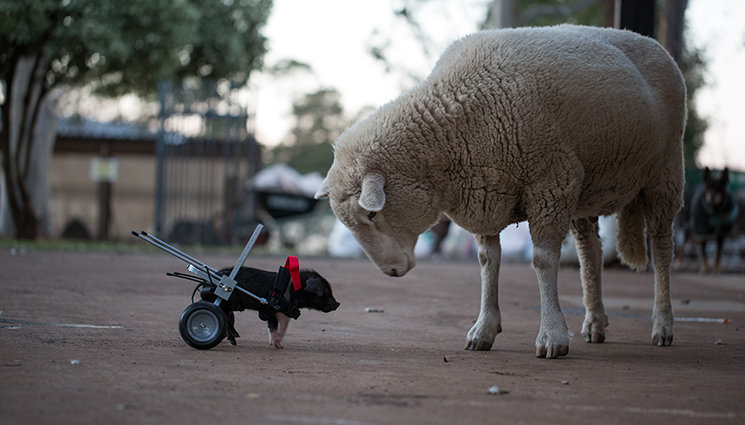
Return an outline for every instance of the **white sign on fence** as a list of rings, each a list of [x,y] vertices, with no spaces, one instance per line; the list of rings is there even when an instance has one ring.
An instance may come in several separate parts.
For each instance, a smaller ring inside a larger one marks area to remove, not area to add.
[[[117,158],[96,156],[92,158],[90,165],[90,177],[93,182],[107,182],[112,183],[116,181],[118,176],[118,163]]]

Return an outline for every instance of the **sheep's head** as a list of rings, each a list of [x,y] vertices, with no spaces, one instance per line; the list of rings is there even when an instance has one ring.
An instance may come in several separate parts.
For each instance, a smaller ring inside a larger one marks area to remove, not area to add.
[[[410,181],[404,176],[386,179],[381,173],[368,173],[356,178],[352,173],[344,172],[350,168],[332,166],[320,189],[316,194],[316,198],[329,196],[331,207],[337,217],[353,234],[367,255],[383,273],[395,277],[404,275],[415,265],[414,248],[419,234],[427,230],[437,219],[438,212],[433,210],[430,199],[421,186]]]

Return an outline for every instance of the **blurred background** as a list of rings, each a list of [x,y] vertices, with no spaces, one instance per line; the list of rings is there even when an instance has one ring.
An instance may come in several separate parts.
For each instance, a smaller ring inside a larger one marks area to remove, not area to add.
[[[261,240],[270,252],[291,249],[301,254],[362,255],[352,238],[335,220],[326,202],[311,198],[333,158],[332,145],[343,129],[425,78],[444,49],[455,40],[479,29],[571,23],[631,29],[659,40],[684,72],[688,87],[689,116],[685,139],[687,200],[702,181],[702,168],[710,167],[716,177],[728,167],[727,188],[737,205],[745,205],[745,121],[741,118],[745,105],[745,4],[739,0],[560,0],[385,0],[379,1],[301,0],[0,0],[0,142],[3,174],[0,178],[0,237],[7,241],[44,240],[129,241],[131,230],[148,230],[175,244],[243,245],[259,221],[270,229]],[[420,257],[469,258],[476,254],[471,236],[444,220],[422,237],[417,250]],[[745,253],[745,213],[735,213],[724,243],[724,270],[742,270]],[[527,224],[508,227],[502,237],[504,255],[524,262],[531,255]],[[606,259],[614,262],[615,224],[612,218],[600,221]],[[696,257],[696,244],[685,244],[687,217],[678,220],[679,257]],[[562,257],[574,262],[570,240]]]

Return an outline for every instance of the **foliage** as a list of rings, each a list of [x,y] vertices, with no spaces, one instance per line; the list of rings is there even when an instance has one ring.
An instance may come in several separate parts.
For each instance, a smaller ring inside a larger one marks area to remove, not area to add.
[[[312,69],[310,65],[306,63],[293,59],[283,59],[271,66],[265,70],[270,74],[276,76],[291,76],[294,72],[299,71],[303,71],[312,73]]]
[[[605,26],[604,18],[605,2],[597,0],[578,0],[557,2],[553,0],[515,0],[515,10],[518,26],[547,26],[568,23],[596,26]]]
[[[270,153],[270,162],[281,162],[286,163],[303,174],[314,171],[324,173],[331,165],[333,161],[332,145],[349,122],[345,119],[339,92],[332,88],[321,88],[315,92],[307,94],[293,103],[293,114],[295,118],[295,125],[287,142],[273,149]]]
[[[296,170],[302,174],[317,172],[323,174],[329,169],[333,162],[333,140],[331,141],[326,141],[313,145],[279,145],[270,151],[268,163],[284,163]]]
[[[111,96],[134,92],[141,96],[154,95],[159,80],[184,78],[190,76],[215,80],[228,80],[232,85],[245,83],[252,71],[261,66],[266,40],[259,32],[271,9],[272,0],[225,0],[219,1],[177,0],[0,0],[0,79],[3,83],[2,126],[0,135],[5,187],[17,237],[34,239],[38,231],[38,223],[27,184],[28,171],[35,139],[33,133],[43,101],[53,89],[62,85],[78,86],[92,84],[99,93]]]
[[[698,112],[695,106],[696,92],[705,85],[704,73],[705,69],[705,62],[702,54],[700,50],[696,48],[688,48],[684,51],[682,63],[680,65],[686,84],[687,90],[687,99],[688,113],[686,127],[684,133],[684,152],[686,168],[696,168],[696,158],[699,150],[703,144],[704,140],[704,134],[708,126],[707,122]]]
[[[101,92],[113,95],[132,92],[142,95],[152,94],[159,79],[193,76],[207,77],[215,80],[225,78],[244,83],[250,72],[260,67],[265,48],[265,39],[259,32],[270,11],[272,0],[251,0],[212,2],[193,0],[129,0],[125,2],[110,0],[0,0],[0,44],[4,45],[0,57],[0,75],[4,81],[19,57],[40,55],[45,77],[45,84],[49,87],[62,83],[76,85],[96,81]]]

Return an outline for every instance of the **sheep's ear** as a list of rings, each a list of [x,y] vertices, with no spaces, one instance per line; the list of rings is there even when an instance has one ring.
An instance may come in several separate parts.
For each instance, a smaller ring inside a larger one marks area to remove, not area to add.
[[[322,182],[320,187],[314,196],[315,199],[319,199],[323,198],[328,197],[329,192],[328,185],[328,177],[324,178]]]
[[[385,203],[385,198],[384,185],[385,181],[382,175],[378,174],[369,174],[364,177],[362,184],[361,193],[358,203],[361,207],[368,211],[381,211]]]

